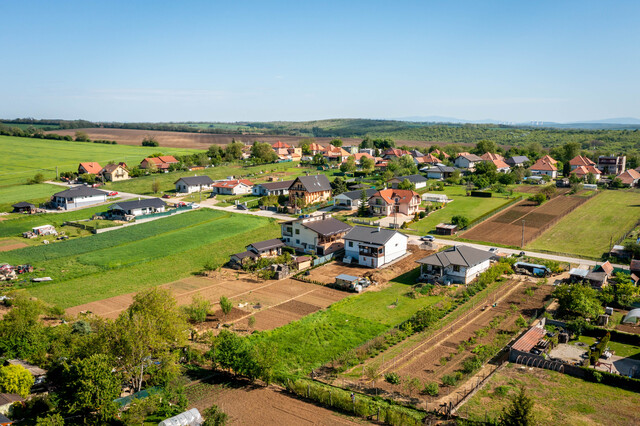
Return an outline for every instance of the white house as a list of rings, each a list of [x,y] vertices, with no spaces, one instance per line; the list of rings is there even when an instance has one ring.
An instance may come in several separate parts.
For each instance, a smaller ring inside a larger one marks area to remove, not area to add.
[[[408,237],[398,231],[381,228],[357,226],[349,231],[344,237],[345,247],[345,258],[351,258],[352,262],[367,267],[378,268],[406,254]]]
[[[282,241],[287,245],[297,249],[306,253],[316,254],[321,256],[329,254],[344,248],[344,242],[343,237],[353,227],[332,217],[328,213],[314,216],[307,217],[287,222],[281,223]]]
[[[427,174],[427,178],[432,179],[444,180],[452,176],[456,170],[454,167],[446,166],[443,164],[437,164],[432,166],[428,166],[420,169],[421,172],[425,172]]]
[[[134,217],[142,216],[154,213],[165,212],[166,204],[161,198],[150,198],[148,199],[142,199],[118,202],[110,206],[108,209],[109,216],[117,218],[126,218],[126,216],[136,216]]]
[[[55,193],[52,197],[52,203],[54,207],[64,209],[79,208],[102,203],[107,201],[108,192],[99,190],[85,186],[76,186],[61,192]]]
[[[288,195],[289,191],[289,187],[293,184],[293,180],[289,180],[283,181],[270,182],[259,184],[254,185],[252,189],[252,194],[258,196],[281,195]]]
[[[360,207],[362,195],[363,190],[354,190],[352,191],[346,192],[338,195],[334,197],[335,202],[335,206],[348,209],[356,209]],[[367,200],[378,191],[374,188],[364,189]]]
[[[219,181],[212,184],[213,193],[228,195],[233,195],[248,194],[252,193],[253,184],[251,181],[244,179],[235,179],[231,180]]]
[[[400,183],[404,182],[404,180],[408,180],[412,184],[414,185],[415,189],[418,189],[426,187],[428,179],[423,176],[418,174],[413,174],[415,175],[400,176],[392,178],[388,182],[392,188],[397,188]]]
[[[189,193],[212,189],[213,181],[209,176],[194,176],[192,177],[183,177],[179,179],[175,182],[176,192],[183,193]]]
[[[482,162],[483,160],[482,158],[474,154],[466,153],[462,153],[455,159],[454,163],[456,167],[472,170],[475,168],[476,163]]]
[[[420,265],[421,274],[420,278],[424,280],[441,282],[442,283],[456,283],[467,284],[474,280],[479,274],[487,270],[490,266],[493,255],[491,252],[477,249],[466,246],[454,246],[450,248],[434,254],[417,261]]]

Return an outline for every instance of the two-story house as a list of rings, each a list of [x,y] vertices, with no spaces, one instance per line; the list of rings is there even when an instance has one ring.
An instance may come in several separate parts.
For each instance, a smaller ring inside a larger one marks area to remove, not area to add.
[[[324,175],[313,175],[311,176],[301,176],[295,179],[289,188],[289,193],[290,205],[296,206],[296,200],[301,199],[305,205],[327,201],[331,198],[331,186],[328,178]]]
[[[623,173],[626,169],[626,156],[598,156],[598,169],[602,171],[606,175],[619,175]]]
[[[345,258],[350,258],[352,262],[367,267],[378,268],[406,254],[408,237],[398,231],[380,228],[356,226],[344,236],[345,248]]]
[[[105,181],[112,181],[112,182],[124,180],[129,179],[129,173],[126,167],[126,164],[121,162],[117,164],[107,164],[100,172],[100,174]]]
[[[316,254],[321,256],[329,254],[344,248],[344,235],[353,228],[349,225],[334,218],[327,214],[311,216],[287,222],[281,224],[282,240],[289,246],[306,253]]]
[[[418,189],[426,187],[428,179],[423,176],[418,174],[413,175],[399,176],[390,179],[387,183],[394,188],[397,188],[400,183],[404,182],[404,180],[408,180],[412,184],[413,184],[415,189]]]
[[[242,267],[248,259],[255,261],[261,258],[271,258],[279,256],[282,254],[282,249],[285,245],[281,239],[272,239],[253,243],[246,246],[246,251],[231,255],[230,260],[231,265]]]
[[[473,171],[476,164],[483,161],[483,159],[475,154],[467,153],[462,153],[455,159],[454,163],[456,167],[467,169]]]
[[[474,280],[479,274],[487,270],[490,266],[493,253],[466,246],[454,246],[447,249],[431,255],[417,261],[420,265],[420,279],[430,281],[434,281],[447,284],[450,283],[456,283],[467,284]]]
[[[377,216],[388,216],[394,213],[401,213],[407,215],[412,215],[418,212],[421,201],[420,195],[416,192],[411,190],[389,189],[377,191],[368,201],[370,211]]]

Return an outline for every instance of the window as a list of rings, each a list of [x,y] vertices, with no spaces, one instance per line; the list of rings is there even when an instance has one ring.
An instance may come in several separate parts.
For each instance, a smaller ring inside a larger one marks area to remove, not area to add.
[[[456,272],[460,272],[460,266],[458,265],[454,265],[453,267],[453,271]]]
[[[300,234],[300,229],[296,229],[295,232],[295,234]]]
[[[296,239],[296,244],[300,244],[300,240],[298,239]]]
[[[353,242],[351,241],[349,241],[348,244],[349,247],[353,247]]]

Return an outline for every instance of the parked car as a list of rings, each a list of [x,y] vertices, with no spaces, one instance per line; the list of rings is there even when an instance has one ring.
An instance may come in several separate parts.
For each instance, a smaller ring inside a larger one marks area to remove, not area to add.
[[[108,194],[108,196],[114,196],[118,195],[118,192],[116,191],[110,191]]]
[[[176,207],[183,207],[187,205],[187,203],[185,202],[179,201],[181,202],[177,202],[176,204]]]
[[[435,237],[431,235],[425,235],[427,236],[423,236],[419,239],[422,241],[424,241],[433,242],[435,239]]]
[[[161,196],[163,197],[161,198],[167,199],[171,198],[171,195],[169,194],[165,194]]]
[[[198,204],[194,203],[190,203],[190,206],[194,209],[198,208],[201,206]]]
[[[489,249],[489,252],[494,253],[495,253],[499,250],[497,249],[499,248],[493,247]]]

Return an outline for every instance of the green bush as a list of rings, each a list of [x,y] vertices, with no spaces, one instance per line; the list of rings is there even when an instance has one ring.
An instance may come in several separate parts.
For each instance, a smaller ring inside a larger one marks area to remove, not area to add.
[[[438,396],[439,392],[439,385],[434,382],[430,382],[432,383],[425,384],[424,388],[421,393],[424,394],[431,396]]]
[[[391,372],[393,373],[389,373],[385,374],[385,381],[387,381],[389,383],[396,385],[400,383],[400,377],[397,373]]]

